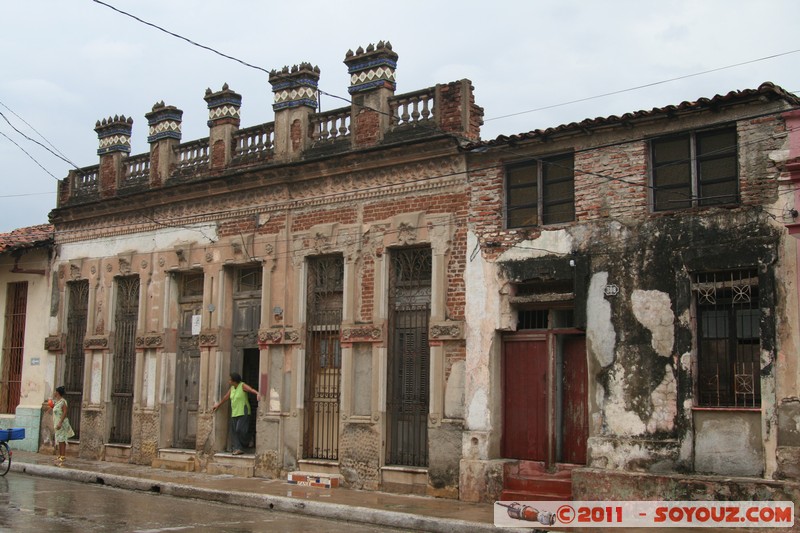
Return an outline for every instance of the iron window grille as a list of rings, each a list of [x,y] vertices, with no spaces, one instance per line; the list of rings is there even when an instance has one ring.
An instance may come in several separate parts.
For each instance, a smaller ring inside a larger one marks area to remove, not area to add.
[[[759,407],[761,402],[760,379],[760,317],[758,279],[756,270],[734,271],[697,274],[693,288],[695,293],[697,309],[698,351],[697,403],[701,407]]]

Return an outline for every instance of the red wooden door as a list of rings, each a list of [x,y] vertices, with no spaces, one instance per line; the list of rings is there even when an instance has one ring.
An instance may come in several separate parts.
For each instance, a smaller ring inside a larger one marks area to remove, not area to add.
[[[548,440],[547,383],[548,354],[546,338],[543,336],[510,338],[504,340],[503,380],[503,454],[504,458],[540,461],[547,460]]]
[[[562,440],[563,446],[562,461],[567,463],[580,464],[586,464],[588,431],[587,378],[587,367],[585,337],[581,336],[569,336],[564,339],[563,348],[563,431]]]

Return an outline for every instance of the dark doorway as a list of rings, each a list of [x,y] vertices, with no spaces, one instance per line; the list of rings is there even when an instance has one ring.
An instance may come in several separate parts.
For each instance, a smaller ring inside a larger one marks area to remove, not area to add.
[[[260,352],[258,346],[258,330],[260,326],[261,310],[262,268],[258,266],[244,266],[234,270],[234,281],[233,304],[234,313],[233,326],[233,348],[231,354],[230,372],[235,372],[240,374],[244,383],[258,390],[260,370]],[[254,394],[249,394],[248,398],[251,408],[249,422],[250,428],[248,442],[242,443],[246,447],[251,448],[255,447],[256,429],[256,423],[258,403]],[[263,394],[268,391],[259,391]]]

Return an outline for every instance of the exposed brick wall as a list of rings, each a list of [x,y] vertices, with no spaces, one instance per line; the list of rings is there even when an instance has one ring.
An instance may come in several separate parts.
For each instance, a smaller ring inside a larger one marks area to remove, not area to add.
[[[100,156],[100,160],[98,181],[101,194],[102,197],[111,197],[116,194],[117,178],[117,167],[114,154]]]
[[[575,206],[576,218],[578,222],[608,217],[625,218],[644,216],[648,213],[648,190],[647,143],[642,141],[575,153]]]
[[[296,214],[292,220],[292,232],[305,231],[318,224],[338,223],[343,224],[352,224],[358,221],[358,207],[346,207],[346,208],[327,210],[322,209],[304,212]]]
[[[373,257],[365,254],[360,266],[360,270],[358,274],[361,284],[360,290],[361,294],[360,304],[356,310],[356,320],[363,322],[371,322],[374,309],[374,301],[375,261]]]
[[[778,195],[778,184],[777,179],[782,171],[771,157],[770,153],[781,148],[786,139],[780,134],[785,134],[786,128],[784,119],[778,116],[770,116],[740,122],[736,125],[739,138],[740,184],[741,200],[743,205],[762,205],[776,202]]]
[[[475,104],[474,97],[474,89],[468,80],[457,81],[439,86],[439,98],[437,104],[439,112],[439,127],[444,131],[453,133],[470,140],[478,140],[480,136],[480,127],[483,121],[483,109]],[[462,102],[466,93],[469,102]]]
[[[156,143],[151,145],[150,154],[150,183],[151,187],[160,187],[162,184],[162,179],[159,173],[159,169],[160,157],[159,153],[158,144]]]
[[[223,139],[217,139],[211,148],[211,168],[218,169],[224,168],[226,164],[226,156],[225,143]]]
[[[292,123],[290,127],[290,140],[292,148],[292,153],[297,152],[301,150],[303,146],[302,131],[303,130],[301,121],[299,119],[295,119]]]
[[[450,194],[426,196],[411,196],[386,200],[364,205],[363,210],[363,223],[369,223],[386,219],[404,213],[423,211],[430,213],[448,213],[463,212],[467,202],[466,193],[454,193]]]
[[[244,234],[252,234],[256,228],[256,222],[254,216],[249,216],[243,218],[224,222],[219,225],[218,232],[218,236],[223,237]]]
[[[363,109],[355,116],[355,125],[354,129],[355,137],[355,144],[358,146],[371,146],[378,143],[380,136],[380,115],[375,111],[367,109]]]
[[[286,222],[286,214],[278,214],[276,215],[272,215],[268,221],[262,226],[257,229],[259,234],[277,234],[285,230]]]

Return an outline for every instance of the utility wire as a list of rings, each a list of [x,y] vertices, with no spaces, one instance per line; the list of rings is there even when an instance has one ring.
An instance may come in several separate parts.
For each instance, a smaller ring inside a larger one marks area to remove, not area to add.
[[[48,144],[54,150],[61,156],[63,160],[67,162],[77,169],[79,167],[66,157],[67,156],[57,148],[42,134],[22,117],[14,111],[1,101],[0,100],[0,105],[6,109],[21,121],[25,124]]]
[[[623,89],[561,103],[541,107],[537,108],[489,118],[485,118],[484,122],[492,121],[555,108],[615,95],[685,79],[754,63],[788,55],[800,52],[800,49],[793,50],[738,63],[694,73]]]
[[[2,132],[0,134],[11,142],[19,148],[23,152],[43,170],[57,181],[61,181],[57,177],[48,170],[37,160],[34,157],[15,141],[9,137],[9,136]]]
[[[173,32],[153,23],[147,21],[100,0],[91,0],[94,2],[104,6],[118,13],[131,18],[137,21],[202,49],[209,51],[222,57],[236,62],[244,66],[261,71],[271,76],[287,80],[291,80],[277,71],[270,71],[264,68],[250,63],[228,54],[219,51],[211,47],[201,44],[179,34]],[[327,92],[317,88],[317,93],[344,101],[352,105],[351,99]],[[392,116],[391,114],[365,105],[363,105],[364,109],[369,109],[383,115]]]
[[[302,198],[288,198],[270,204],[270,210],[276,211],[310,201],[333,200],[345,194],[347,198],[352,198],[353,194],[364,193],[383,189],[388,190],[399,187],[460,175],[477,173],[489,170],[501,169],[510,164],[518,164],[527,162],[542,161],[541,157],[530,156],[522,158],[516,158],[512,161],[506,160],[479,167],[472,167],[467,171],[456,171],[422,177],[400,183],[389,185],[381,184],[349,190],[345,193],[339,192],[328,193]],[[640,176],[640,174],[630,173],[617,176],[609,176],[602,174],[585,172],[589,174],[610,181],[617,181],[627,184],[650,189],[654,187],[646,182],[631,181],[624,178]],[[791,131],[800,130],[800,127],[752,139],[746,142],[737,143],[737,147],[743,147],[773,139],[785,138]],[[593,146],[575,150],[574,153],[586,152],[626,144],[644,141],[648,138],[642,137],[633,139],[626,139],[598,146]],[[162,219],[162,224],[174,226],[184,221],[190,225],[195,216],[186,216],[169,219]],[[202,217],[231,214],[236,210],[226,209],[213,212],[203,212]],[[97,230],[112,230],[116,228],[130,226],[129,222],[93,228]],[[737,120],[750,120],[774,113],[763,113],[744,117],[737,117]],[[509,147],[493,147],[494,150],[505,151],[517,155]],[[66,234],[85,230],[59,230],[58,234]],[[732,147],[720,147],[720,151],[728,150]],[[159,223],[149,217],[145,217],[155,224]],[[780,193],[785,194],[791,193],[794,189]],[[244,211],[252,210],[252,206],[244,209]],[[681,160],[674,163],[679,164]]]
[[[39,141],[30,137],[21,131],[12,124],[6,116],[5,114],[0,111],[0,115],[11,127],[15,131],[29,141],[34,143],[40,146],[58,158],[67,163],[75,167],[75,169],[81,170],[79,167],[67,159]],[[53,173],[47,172],[52,176]],[[32,158],[30,154],[27,155]],[[53,177],[58,180],[54,175]]]

